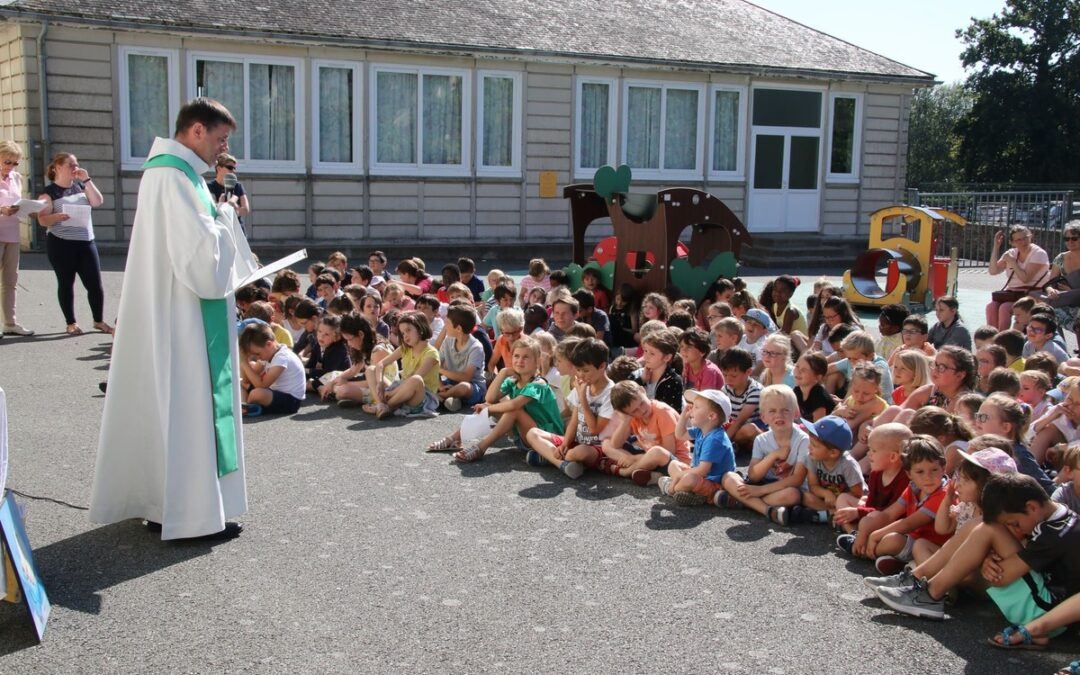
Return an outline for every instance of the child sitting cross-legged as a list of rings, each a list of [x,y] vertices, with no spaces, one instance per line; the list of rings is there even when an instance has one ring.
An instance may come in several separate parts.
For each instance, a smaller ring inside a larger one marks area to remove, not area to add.
[[[482,402],[486,393],[487,385],[484,374],[485,359],[482,345],[472,334],[477,318],[471,305],[457,305],[449,307],[444,330],[445,338],[439,349],[441,382],[437,392],[438,397],[448,411],[457,411],[463,407],[470,407]]]
[[[439,385],[439,367],[440,359],[438,351],[428,343],[432,336],[430,327],[424,315],[416,311],[402,313],[398,321],[397,327],[401,343],[399,347],[367,368],[366,375],[369,390],[372,394],[373,403],[364,405],[362,410],[382,420],[392,414],[411,416],[435,416],[439,403],[436,393]],[[384,377],[385,369],[401,359],[401,379],[387,386]]]
[[[830,414],[813,423],[803,420],[803,429],[811,436],[807,461],[808,489],[802,496],[802,509],[794,509],[792,522],[813,522],[828,523],[837,506],[837,498],[846,493],[859,500],[866,489],[859,463],[848,453],[852,443],[851,429],[842,418]]]
[[[868,441],[870,472],[867,492],[859,499],[848,493],[838,496],[834,522],[846,532],[836,539],[837,547],[846,552],[863,555],[870,533],[880,525],[877,521],[884,520],[883,512],[899,500],[909,484],[909,478],[903,467],[902,446],[913,434],[907,425],[894,422],[877,425],[870,433]]]
[[[659,478],[654,471],[665,469],[674,458],[688,464],[690,460],[690,451],[686,440],[677,438],[675,433],[680,413],[662,401],[648,397],[645,389],[635,381],[627,380],[616,384],[612,389],[611,398],[612,407],[619,413],[611,436],[601,443],[609,473],[633,479],[636,484],[644,486]],[[630,444],[630,437],[637,439]]]
[[[897,574],[913,557],[913,549],[917,540],[926,538],[939,547],[952,533],[942,534],[935,531],[934,523],[938,508],[945,495],[948,481],[944,477],[945,458],[943,449],[935,438],[924,435],[916,435],[905,441],[903,447],[904,467],[911,481],[899,500],[876,515],[869,516],[859,528],[871,531],[866,539],[865,547],[857,550],[853,547],[852,552],[859,556],[874,559],[877,570],[884,575]]]
[[[691,405],[685,405],[676,428],[676,436],[683,440],[692,440],[694,445],[690,464],[673,459],[668,465],[668,475],[659,479],[658,484],[661,494],[673,497],[677,503],[684,506],[699,505],[713,500],[715,494],[722,489],[722,477],[735,469],[734,450],[724,430],[724,422],[731,417],[731,405],[724,393],[717,390],[686,390],[683,398]]]
[[[324,397],[328,392],[332,393],[331,381],[336,374],[346,370],[351,366],[348,348],[341,334],[340,327],[341,316],[326,314],[319,321],[316,336],[316,343],[312,348],[306,367],[308,378],[308,391],[314,391]]]
[[[753,369],[753,357],[739,346],[728,350],[720,361],[725,380],[723,392],[729,402],[731,413],[730,425],[726,431],[735,447],[740,448],[752,446],[754,438],[763,431],[764,424],[759,413],[759,398],[762,386],[750,376]]]
[[[708,335],[705,331],[697,328],[692,328],[685,331],[678,337],[679,353],[683,362],[683,381],[686,388],[699,390],[723,388],[725,381],[724,376],[720,368],[706,358],[710,350]],[[642,336],[642,345],[646,339]]]
[[[608,424],[615,414],[609,398],[614,385],[606,374],[609,352],[606,344],[594,338],[582,339],[569,355],[576,375],[574,388],[567,398],[567,406],[572,411],[564,435],[536,427],[528,432],[526,440],[534,452],[526,457],[530,464],[541,466],[544,460],[556,466],[571,479],[580,478],[586,467],[596,467],[604,456],[601,444],[615,429]]]
[[[296,413],[305,396],[305,374],[303,362],[292,350],[278,343],[270,326],[264,323],[254,323],[246,327],[240,335],[238,343],[242,358],[240,362],[244,379],[248,384],[241,394],[245,408],[244,414],[250,417],[260,413],[281,414]]]
[[[497,423],[483,438],[454,453],[454,459],[460,462],[471,462],[481,459],[488,449],[500,438],[512,434],[521,440],[534,428],[553,433],[562,433],[563,421],[559,414],[554,392],[539,372],[540,349],[536,339],[526,336],[514,342],[511,357],[511,365],[501,370],[487,390],[484,402],[476,404],[473,409],[476,413],[486,409],[491,415],[498,415]],[[428,452],[436,452],[461,448],[460,430],[451,435],[428,446]]]
[[[820,352],[805,352],[796,363],[792,373],[795,384],[793,388],[800,410],[800,417],[815,421],[831,413],[835,408],[837,404],[835,400],[828,392],[822,383],[827,372],[828,363],[826,357]]]
[[[780,525],[788,525],[791,507],[800,504],[807,473],[806,462],[810,437],[793,423],[799,418],[799,407],[793,390],[783,384],[767,386],[761,393],[759,406],[763,420],[769,425],[769,431],[757,436],[754,441],[753,452],[745,476],[733,471],[724,476],[722,482],[725,491],[717,492],[714,502],[720,507],[737,502],[754,510]]]
[[[340,408],[354,407],[370,401],[370,394],[364,374],[367,367],[372,363],[390,354],[394,350],[387,341],[377,333],[369,320],[357,311],[341,317],[340,325],[341,333],[350,351],[351,367],[341,372],[331,383],[332,392],[337,400]],[[388,385],[397,378],[397,364],[393,363],[384,370],[384,379]]]

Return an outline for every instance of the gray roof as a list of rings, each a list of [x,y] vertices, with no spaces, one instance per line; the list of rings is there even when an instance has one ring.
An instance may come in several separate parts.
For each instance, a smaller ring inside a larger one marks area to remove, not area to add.
[[[165,2],[161,0],[4,0],[0,16],[38,15],[111,25],[309,39],[334,43],[410,48],[427,47],[452,51],[561,56],[620,62],[634,62],[735,71],[785,71],[794,74],[824,74],[854,78],[929,83],[933,76],[803,25],[743,0],[418,0],[254,0]]]

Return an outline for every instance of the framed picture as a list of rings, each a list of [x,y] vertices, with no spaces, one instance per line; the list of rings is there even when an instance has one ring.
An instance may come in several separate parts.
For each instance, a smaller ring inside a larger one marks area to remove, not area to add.
[[[3,541],[4,555],[14,571],[23,600],[32,617],[36,633],[40,642],[44,634],[51,608],[46,592],[33,560],[31,547],[22,521],[21,514],[11,494],[6,493],[0,503],[0,535]]]

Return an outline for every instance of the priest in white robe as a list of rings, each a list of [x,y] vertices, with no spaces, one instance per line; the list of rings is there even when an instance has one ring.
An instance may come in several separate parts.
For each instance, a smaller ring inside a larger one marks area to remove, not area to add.
[[[213,203],[202,175],[228,147],[227,140],[236,125],[230,113],[218,102],[200,97],[183,106],[177,119],[175,139],[155,138],[141,182],[124,276],[94,477],[90,519],[100,524],[135,518],[145,519],[153,529],[160,523],[162,540],[239,533],[238,524],[227,521],[247,511],[239,385],[238,353],[233,289],[257,268],[231,203]]]

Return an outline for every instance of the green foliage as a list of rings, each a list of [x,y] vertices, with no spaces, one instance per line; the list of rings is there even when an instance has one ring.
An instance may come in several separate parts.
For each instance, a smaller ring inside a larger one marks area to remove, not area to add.
[[[907,172],[907,186],[925,189],[928,184],[950,184],[959,182],[963,177],[956,157],[961,140],[957,134],[957,124],[972,108],[972,96],[959,82],[917,91],[913,98],[910,115]]]
[[[967,28],[956,33],[967,46],[962,54],[964,66],[975,69],[965,84],[975,100],[956,128],[961,138],[957,154],[966,180],[982,182],[1060,183],[1080,181],[1080,0],[1008,0],[1002,12],[987,19],[974,19]]]

